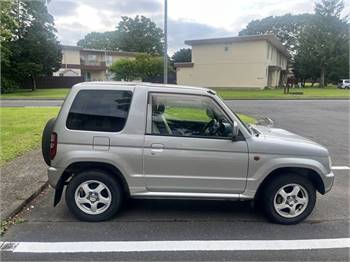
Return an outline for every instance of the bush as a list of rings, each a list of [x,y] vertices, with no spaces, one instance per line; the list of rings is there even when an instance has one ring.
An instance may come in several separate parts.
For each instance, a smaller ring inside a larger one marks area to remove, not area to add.
[[[157,79],[162,77],[163,73],[163,61],[161,57],[147,54],[139,54],[134,60],[124,59],[119,60],[112,64],[112,66],[108,69],[115,74],[114,80],[121,80],[130,81],[135,80],[150,81],[153,79]]]
[[[1,85],[0,92],[1,94],[6,93],[11,93],[15,92],[18,88],[18,86],[16,82],[5,78],[3,77],[1,77]]]

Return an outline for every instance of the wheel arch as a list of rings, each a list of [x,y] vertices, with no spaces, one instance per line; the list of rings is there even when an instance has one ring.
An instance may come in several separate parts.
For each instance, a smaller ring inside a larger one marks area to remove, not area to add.
[[[305,177],[311,181],[315,187],[318,192],[322,194],[325,194],[325,187],[321,177],[319,173],[316,171],[310,168],[304,167],[279,167],[281,168],[277,168],[269,173],[260,184],[254,198],[259,198],[264,189],[264,188],[269,182],[270,181],[276,177],[279,176],[283,175],[285,173],[291,173],[300,175]]]
[[[62,175],[57,183],[55,190],[54,205],[55,206],[59,203],[61,198],[64,186],[69,183],[69,181],[73,176],[82,172],[86,170],[96,169],[107,172],[107,173],[112,175],[121,185],[123,189],[124,194],[128,196],[130,195],[129,187],[127,181],[125,177],[119,168],[109,163],[96,161],[78,161],[70,164],[64,171]]]

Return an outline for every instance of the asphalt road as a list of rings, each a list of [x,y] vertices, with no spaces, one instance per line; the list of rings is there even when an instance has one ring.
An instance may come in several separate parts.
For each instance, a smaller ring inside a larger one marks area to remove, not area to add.
[[[151,200],[130,200],[126,202],[118,216],[111,221],[100,223],[81,223],[70,215],[63,200],[56,208],[52,208],[53,190],[47,189],[28,206],[23,215],[25,222],[13,225],[3,237],[2,241],[23,242],[41,242],[110,241],[207,240],[291,240],[349,238],[349,200],[350,172],[345,170],[335,170],[336,179],[332,192],[323,196],[319,195],[315,209],[307,220],[297,225],[283,226],[269,223],[262,215],[251,208],[249,202],[209,201]],[[349,166],[349,101],[343,100],[332,101],[328,100],[318,101],[269,101],[235,100],[226,103],[236,111],[259,117],[270,117],[275,123],[275,127],[280,127],[310,138],[326,146],[330,150],[335,166]],[[301,261],[314,260],[349,261],[349,249],[339,248],[337,249],[317,249],[307,250],[219,251],[127,252],[75,253],[14,253],[7,251],[2,252],[2,260],[167,260],[220,260]]]

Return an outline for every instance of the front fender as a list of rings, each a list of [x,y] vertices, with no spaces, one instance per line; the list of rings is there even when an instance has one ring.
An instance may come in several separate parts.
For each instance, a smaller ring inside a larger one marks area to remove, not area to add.
[[[301,158],[293,157],[282,157],[280,158],[269,158],[261,163],[258,163],[252,159],[250,161],[246,187],[243,195],[248,198],[253,198],[259,187],[264,180],[274,171],[281,168],[302,168],[312,170],[318,174],[324,183],[328,180],[329,172],[325,166],[321,162],[314,159]]]

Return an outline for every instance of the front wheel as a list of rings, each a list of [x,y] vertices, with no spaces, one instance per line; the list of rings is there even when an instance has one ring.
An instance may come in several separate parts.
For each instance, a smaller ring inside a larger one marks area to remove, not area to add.
[[[72,178],[67,187],[66,194],[66,202],[68,207],[74,216],[83,221],[87,221],[96,222],[110,219],[119,210],[122,199],[122,189],[118,182],[109,174],[99,170],[92,170],[90,171],[86,171],[78,174]]]
[[[294,174],[283,174],[272,180],[265,188],[263,195],[263,204],[264,210],[269,219],[273,222],[281,224],[295,224],[300,222],[310,215],[315,205],[316,199],[316,191],[314,186],[310,180],[302,176]]]

